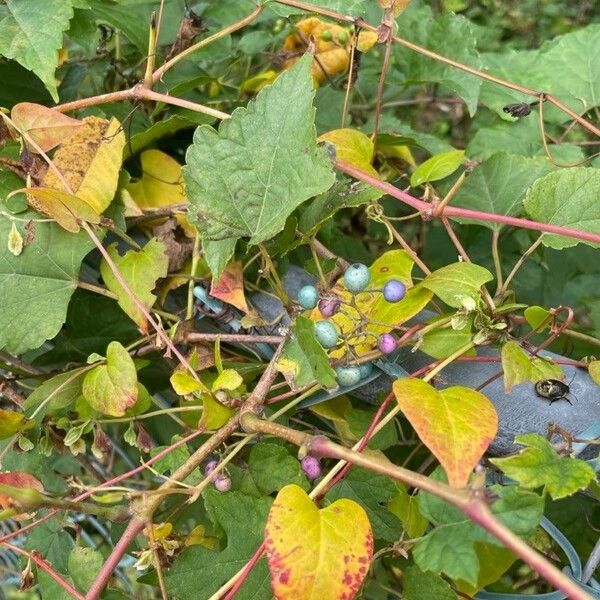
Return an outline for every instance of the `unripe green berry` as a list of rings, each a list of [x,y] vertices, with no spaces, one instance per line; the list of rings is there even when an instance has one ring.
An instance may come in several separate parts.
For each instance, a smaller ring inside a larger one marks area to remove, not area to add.
[[[357,366],[352,366],[346,365],[336,367],[335,371],[337,380],[340,386],[347,387],[354,386],[360,382],[361,378],[360,368]]]
[[[322,320],[315,323],[315,335],[320,344],[325,348],[332,348],[336,346],[339,338],[338,330],[332,321],[326,320]]]
[[[343,45],[347,44],[349,40],[349,36],[348,32],[344,30],[344,31],[339,32],[337,35],[337,40],[339,44]]]
[[[316,287],[312,285],[306,285],[301,288],[298,293],[297,299],[298,303],[302,308],[307,309],[313,309],[317,305],[318,299],[318,291]]]
[[[326,30],[322,31],[320,36],[322,41],[329,42],[332,40],[332,32],[329,30]]]
[[[367,288],[371,278],[370,271],[366,265],[359,263],[352,263],[346,270],[344,274],[344,283],[349,292],[355,293],[360,292]]]

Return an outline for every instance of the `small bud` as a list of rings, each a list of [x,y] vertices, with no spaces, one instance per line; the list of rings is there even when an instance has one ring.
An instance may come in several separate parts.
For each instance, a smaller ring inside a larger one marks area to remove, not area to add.
[[[304,472],[309,480],[312,481],[320,477],[321,473],[321,468],[319,459],[309,455],[303,458],[301,462],[301,467]]]

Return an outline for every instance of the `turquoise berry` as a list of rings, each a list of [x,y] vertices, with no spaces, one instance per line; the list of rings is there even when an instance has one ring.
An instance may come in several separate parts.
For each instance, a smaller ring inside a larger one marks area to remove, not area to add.
[[[406,288],[404,284],[400,281],[395,279],[391,279],[384,285],[383,290],[383,295],[386,301],[390,303],[394,303],[399,301],[403,299],[406,293]]]
[[[325,348],[332,348],[336,346],[339,338],[338,331],[335,325],[330,320],[321,320],[315,323],[315,331],[316,337],[320,344]]]
[[[359,263],[352,263],[346,270],[344,274],[344,283],[348,291],[355,293],[363,291],[368,285],[371,277],[369,269],[366,265]]]
[[[361,379],[361,374],[359,366],[347,366],[338,366],[335,370],[337,380],[340,386],[348,387],[353,386],[359,383]]]
[[[372,362],[369,362],[359,365],[359,369],[361,377],[361,379],[365,379],[370,376],[373,371],[374,366]]]
[[[298,293],[297,299],[298,303],[302,308],[307,309],[313,309],[317,305],[318,299],[318,291],[316,287],[312,285],[306,285],[301,288]]]

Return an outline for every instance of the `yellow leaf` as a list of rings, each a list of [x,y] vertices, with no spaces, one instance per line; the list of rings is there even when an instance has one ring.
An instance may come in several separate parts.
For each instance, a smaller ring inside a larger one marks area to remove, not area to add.
[[[326,141],[334,145],[336,150],[336,158],[376,177],[379,178],[377,171],[372,167],[374,148],[372,141],[367,135],[357,130],[349,128],[344,128],[330,131],[322,135],[318,139],[319,142]]]
[[[176,370],[169,379],[175,392],[179,395],[183,396],[191,394],[204,388],[203,384],[192,376],[189,372],[181,370]]]
[[[241,91],[248,93],[257,93],[265,86],[273,82],[279,73],[273,70],[266,70],[244,80],[240,87]]]
[[[157,524],[152,524],[144,529],[145,535],[150,539],[156,541],[164,539],[168,537],[171,533],[173,529],[172,523],[168,522],[165,522]]]
[[[265,544],[273,591],[277,600],[335,600],[342,598],[350,600],[356,596],[368,571],[372,557],[373,537],[369,520],[363,508],[351,499],[340,499],[320,511],[305,492],[297,485],[288,485],[279,492],[271,508],[265,530]]]
[[[11,119],[18,130],[28,134],[44,152],[48,152],[59,144],[68,140],[83,123],[56,110],[34,103],[25,102],[14,105],[11,111]],[[32,147],[25,139],[26,146],[30,152],[38,153],[37,149]]]
[[[241,261],[233,261],[226,266],[219,280],[212,283],[210,293],[213,296],[229,304],[234,306],[245,313],[249,313],[250,311],[245,298],[243,272],[243,266]]]
[[[393,390],[400,408],[415,430],[421,440],[440,462],[446,472],[450,485],[454,487],[465,487],[472,471],[497,433],[498,419],[494,406],[483,394],[471,389],[459,386],[449,387],[438,392],[434,387],[419,379],[407,378],[396,380],[393,385]]]
[[[588,371],[590,375],[594,382],[600,385],[600,361],[591,361],[588,366]]]
[[[217,377],[212,386],[212,391],[223,390],[227,390],[231,391],[237,389],[243,382],[243,380],[239,373],[233,369],[224,369]]]
[[[66,230],[70,232],[75,233],[80,230],[79,220],[86,221],[90,223],[96,224],[100,223],[100,215],[84,200],[78,197],[58,189],[53,189],[49,187],[35,187],[33,188],[25,188],[16,192],[26,192],[29,205],[37,211],[53,219],[58,224]]]
[[[198,525],[188,534],[184,542],[185,546],[200,545],[206,548],[211,549],[216,549],[218,546],[218,539],[213,537],[206,536],[206,531],[204,525]]]
[[[83,120],[83,124],[67,142],[62,144],[54,154],[53,162],[68,183],[73,193],[100,214],[108,207],[114,196],[117,186],[125,139],[120,123],[115,118],[110,121],[96,117],[88,117]],[[66,192],[64,185],[53,169],[48,169],[43,181],[43,186]]]

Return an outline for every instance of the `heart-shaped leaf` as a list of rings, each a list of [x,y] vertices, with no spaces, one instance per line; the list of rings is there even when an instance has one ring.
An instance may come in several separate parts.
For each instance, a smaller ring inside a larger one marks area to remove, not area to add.
[[[363,508],[352,500],[340,499],[320,511],[304,491],[298,485],[288,485],[281,490],[271,508],[265,531],[265,544],[274,595],[279,600],[309,600],[316,598],[323,600],[333,600],[339,598],[350,600],[355,597],[368,570],[372,556],[373,536],[368,518]]]
[[[125,349],[119,342],[113,341],[107,347],[106,364],[99,365],[87,373],[83,382],[83,395],[92,408],[100,413],[117,417],[125,415],[126,409],[135,405],[138,395],[137,373],[133,360]]]
[[[498,418],[493,404],[482,394],[466,387],[456,386],[437,391],[434,387],[419,379],[406,378],[394,381],[393,390],[401,409],[416,431],[420,439],[438,459],[446,472],[450,485],[457,487],[465,486],[473,469],[477,464],[496,434],[498,423]]]

